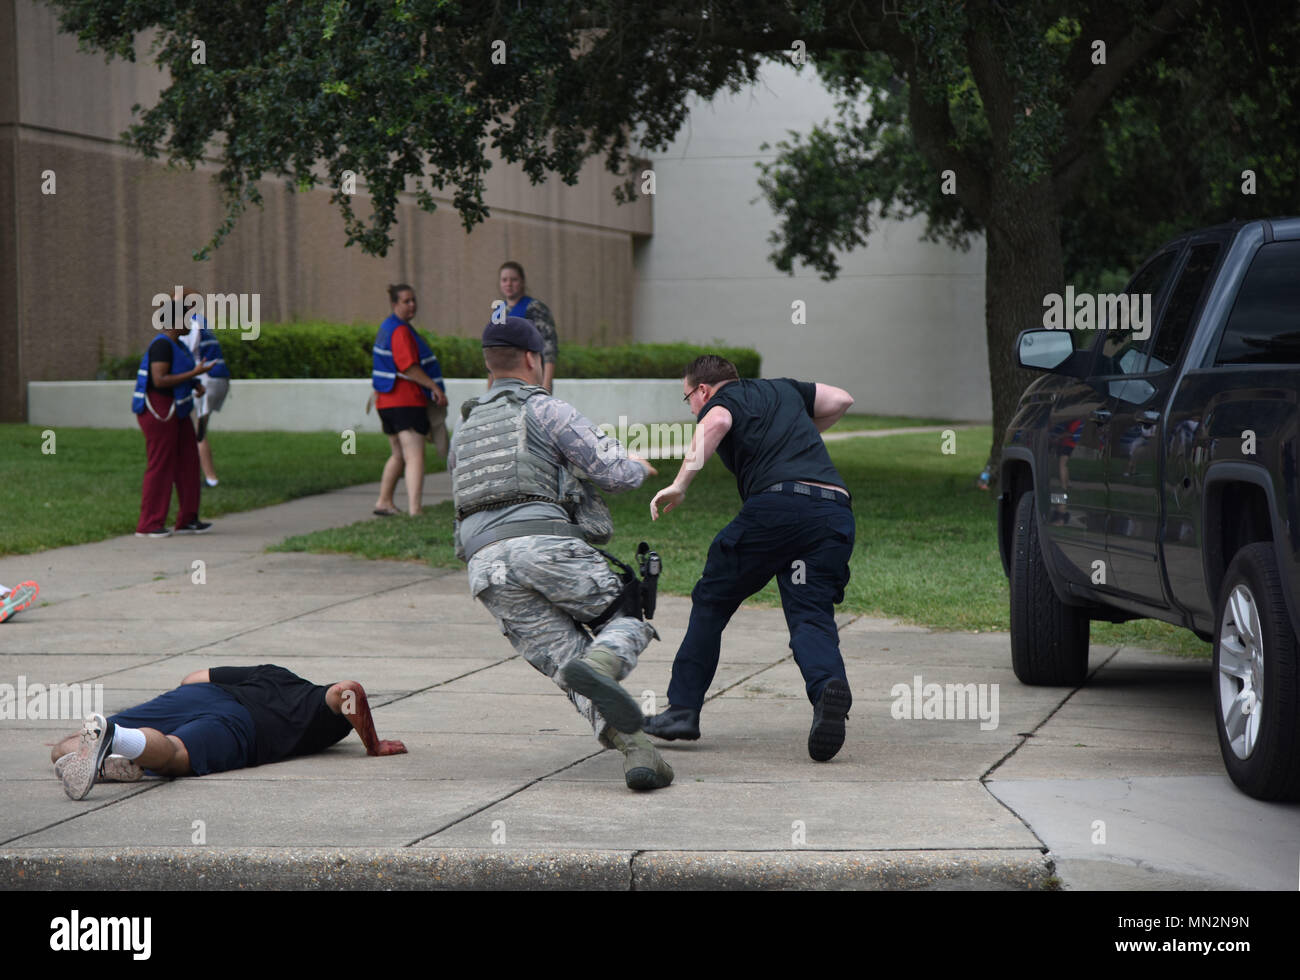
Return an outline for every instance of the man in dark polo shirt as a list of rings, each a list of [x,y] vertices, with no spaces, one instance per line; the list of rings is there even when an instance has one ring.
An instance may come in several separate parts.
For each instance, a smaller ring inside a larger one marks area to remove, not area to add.
[[[829,761],[844,744],[846,718],[852,700],[839,647],[833,607],[843,599],[856,532],[849,496],[819,434],[840,419],[854,401],[846,390],[788,379],[740,380],[734,364],[716,355],[704,355],[686,369],[683,395],[699,421],[690,450],[673,484],[657,493],[650,505],[653,520],[681,505],[695,473],[716,451],[735,478],[744,503],[739,514],[713,539],[702,576],[694,587],[689,628],[674,661],[667,709],[644,723],[647,734],[668,739],[699,739],[699,717],[704,697],[717,669],[722,631],[740,604],[776,576],[794,655],[815,711],[808,741],[809,756],[816,761]]]
[[[317,685],[280,666],[267,664],[251,667],[215,667],[192,672],[174,689],[140,705],[111,716],[91,715],[80,734],[69,736],[55,746],[50,757],[69,797],[83,800],[98,778],[132,782],[146,771],[169,777],[207,774],[266,764],[322,751],[356,730],[369,756],[385,756],[407,752],[401,741],[378,740],[365,691],[358,681],[344,681],[329,686]]]

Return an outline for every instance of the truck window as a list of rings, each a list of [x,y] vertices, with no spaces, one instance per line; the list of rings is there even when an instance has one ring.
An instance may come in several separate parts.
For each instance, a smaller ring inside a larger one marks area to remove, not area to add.
[[[1106,323],[1095,373],[1099,376],[1142,374],[1146,369],[1147,355],[1152,338],[1151,324],[1145,331],[1137,331],[1130,326],[1123,329],[1115,329],[1113,324]],[[1160,300],[1180,251],[1180,246],[1175,246],[1157,255],[1136,275],[1124,292],[1135,300],[1149,293],[1152,316],[1156,316]]]
[[[1208,290],[1221,249],[1218,242],[1207,242],[1192,247],[1187,261],[1167,304],[1146,371],[1151,372],[1164,371],[1178,360],[1187,342],[1194,319]]]
[[[1232,309],[1215,360],[1216,365],[1233,364],[1300,364],[1300,241],[1282,241],[1265,244],[1260,248],[1251,264]]]

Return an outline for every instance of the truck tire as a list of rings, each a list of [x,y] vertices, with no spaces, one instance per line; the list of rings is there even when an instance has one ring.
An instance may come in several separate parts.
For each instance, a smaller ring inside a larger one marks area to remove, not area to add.
[[[1222,756],[1230,778],[1244,793],[1261,800],[1300,800],[1300,645],[1287,612],[1285,596],[1272,544],[1256,542],[1237,551],[1228,568],[1218,600],[1213,661],[1213,677],[1216,724]]]
[[[1090,619],[1083,608],[1063,604],[1056,594],[1045,566],[1034,508],[1033,492],[1020,495],[1016,508],[1010,581],[1010,626],[1013,668],[1018,679],[1024,684],[1044,686],[1080,686],[1086,677],[1088,666]]]

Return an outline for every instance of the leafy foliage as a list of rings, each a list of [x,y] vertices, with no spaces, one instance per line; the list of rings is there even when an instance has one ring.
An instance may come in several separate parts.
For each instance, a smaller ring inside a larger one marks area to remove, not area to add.
[[[948,116],[951,146],[991,165],[1008,160],[1007,178],[1024,183],[1044,178],[1056,182],[1066,278],[1088,292],[1120,289],[1137,264],[1165,241],[1194,227],[1294,212],[1300,193],[1300,125],[1293,102],[1300,85],[1300,22],[1282,8],[1253,9],[1249,6],[1194,5],[1156,56],[1139,59],[1087,127],[1069,129],[1070,77],[1083,81],[1091,68],[1095,40],[1106,40],[1111,54],[1123,39],[1123,21],[1100,34],[1080,20],[1110,7],[1129,16],[1129,37],[1141,29],[1146,4],[1079,5],[1078,15],[1057,17],[1023,6],[1009,17],[994,41],[1015,85],[1005,113],[1014,121],[1000,148],[970,64],[977,59],[966,39],[979,20],[953,6],[928,19],[914,10],[905,27],[921,46],[913,66],[883,53],[835,53],[814,62],[823,81],[837,94],[836,117],[777,144],[778,159],[761,165],[760,189],[780,218],[771,260],[785,272],[801,261],[831,280],[839,270],[836,252],[864,246],[876,221],[926,217],[925,238],[964,248],[987,224],[966,199],[941,192],[932,159],[919,152],[908,113],[914,84]],[[1256,193],[1242,194],[1244,169],[1255,171]],[[957,172],[958,187],[970,175]]]
[[[791,131],[790,138],[775,145],[780,154],[775,162],[755,164],[763,172],[758,184],[781,221],[768,240],[776,248],[770,258],[781,271],[792,272],[795,261],[803,260],[830,281],[840,270],[836,254],[865,246],[875,225],[881,221],[906,219],[921,214],[927,216],[926,238],[966,250],[972,233],[983,229],[979,221],[952,195],[943,193],[931,167],[916,148],[907,120],[907,85],[895,73],[888,57],[878,53],[837,52],[816,64],[823,81],[837,93],[837,121],[814,126],[805,136]],[[957,90],[951,109],[957,114],[968,139],[987,148],[987,127],[968,79]]]
[[[1100,115],[1092,178],[1081,184],[1076,203],[1065,212],[1062,229],[1067,268],[1074,281],[1091,291],[1110,291],[1161,244],[1194,227],[1296,213],[1300,194],[1300,122],[1295,97],[1300,90],[1300,25],[1293,8],[1284,19],[1274,17],[1287,7],[1216,6],[1203,9],[1189,35],[1165,56],[1140,67],[1133,90],[1113,99]],[[1243,194],[1243,170],[1255,172],[1255,194]]]
[[[661,25],[653,7],[623,0],[599,0],[583,7],[567,2],[500,4],[432,0],[51,0],[64,30],[76,33],[83,45],[134,61],[137,35],[154,30],[153,58],[172,76],[157,105],[145,109],[124,138],[146,156],[193,168],[214,143],[220,148],[226,217],[198,258],[220,244],[247,205],[262,202],[255,181],[265,176],[283,177],[299,191],[327,185],[344,217],[349,242],[377,256],[387,254],[399,193],[410,190],[424,210],[436,210],[435,193],[448,195],[468,230],[485,218],[484,181],[493,153],[520,166],[535,183],[552,173],[571,185],[587,157],[604,153],[609,170],[622,173],[632,131],[644,147],[666,146],[687,116],[687,95],[754,81],[758,57],[733,48],[698,44],[699,8],[689,23]],[[357,175],[374,209],[367,223],[340,185],[346,170]],[[196,64],[195,40],[204,42],[206,63]]]

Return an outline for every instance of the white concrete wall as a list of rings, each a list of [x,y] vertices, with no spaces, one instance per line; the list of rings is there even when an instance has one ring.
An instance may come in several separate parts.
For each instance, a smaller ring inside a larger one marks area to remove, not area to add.
[[[716,342],[757,347],[762,355],[764,377],[788,376],[840,385],[856,396],[854,411],[985,420],[991,417],[984,321],[984,247],[982,238],[966,253],[918,240],[924,221],[882,223],[863,249],[842,256],[838,280],[826,284],[813,272],[798,269],[794,278],[778,272],[766,257],[773,249],[766,239],[778,221],[758,190],[757,160],[771,161],[777,154],[758,150],[833,116],[833,104],[812,71],[768,66],[760,85],[736,95],[726,94],[693,108],[686,128],[668,152],[651,158],[656,180],[654,237],[637,245],[634,327],[638,341]],[[792,301],[807,303],[807,325],[791,324]]]
[[[225,406],[211,421],[213,432],[269,430],[292,431],[381,431],[377,413],[363,411],[371,389],[369,379],[233,380]],[[634,425],[661,422],[693,422],[693,417],[682,401],[681,380],[560,379],[555,382],[555,395],[571,403],[597,426],[611,425],[616,436]],[[136,428],[136,416],[130,411],[133,381],[73,381],[28,383],[28,423],[51,427]],[[450,425],[454,428],[462,402],[486,390],[483,379],[446,379],[451,412]]]

